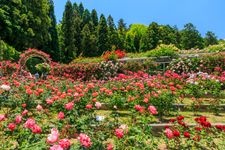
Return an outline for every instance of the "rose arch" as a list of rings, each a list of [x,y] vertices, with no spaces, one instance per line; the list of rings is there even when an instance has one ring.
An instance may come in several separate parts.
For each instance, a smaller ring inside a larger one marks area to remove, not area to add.
[[[25,51],[25,52],[20,55],[20,58],[18,62],[19,66],[19,68],[18,72],[20,73],[25,69],[26,63],[28,60],[29,59],[33,57],[37,57],[41,59],[46,63],[51,64],[51,59],[49,55],[39,50],[30,48],[29,49]]]

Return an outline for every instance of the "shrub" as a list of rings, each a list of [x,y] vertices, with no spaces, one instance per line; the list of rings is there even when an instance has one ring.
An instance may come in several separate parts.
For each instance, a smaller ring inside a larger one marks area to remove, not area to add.
[[[221,44],[213,45],[209,45],[209,46],[205,48],[208,52],[218,52],[225,51],[225,44],[223,43],[219,43]]]
[[[80,80],[90,80],[94,78],[94,76],[98,69],[98,64],[96,63],[92,63],[88,64],[77,64],[61,65],[57,64],[53,66],[52,67],[51,74],[55,76],[59,76],[59,77],[63,76],[67,78],[70,78],[75,80],[79,79]]]
[[[111,61],[125,57],[126,54],[125,51],[123,51],[119,49],[118,50],[108,51],[104,52],[102,57],[104,57],[102,58],[106,61],[113,60]]]
[[[120,67],[120,63],[118,62],[106,61],[104,61],[100,63],[99,62],[97,72],[95,72],[95,77],[98,79],[108,80],[108,79],[116,76],[118,72]]]
[[[19,52],[15,50],[16,49],[4,42],[5,41],[0,40],[0,61],[5,60],[12,60],[14,61],[19,59]]]
[[[154,72],[158,70],[158,64],[154,62],[154,61],[150,59],[145,59],[147,60],[137,61],[129,61],[123,62],[120,68],[120,72],[129,71],[135,72],[142,71],[152,74],[156,73]]]
[[[148,52],[147,51],[147,55],[146,53],[147,57],[157,57],[157,58],[161,56],[168,56],[172,58],[176,58],[178,55],[177,53],[179,49],[175,46],[171,44],[169,45],[162,44],[160,45],[155,49],[152,50]]]
[[[40,63],[35,66],[35,67],[37,70],[39,74],[48,74],[50,72],[50,68],[51,69],[49,64],[45,63]]]
[[[174,59],[170,64],[167,69],[172,70],[177,73],[183,73],[196,72],[200,71],[210,73],[216,71],[214,70],[216,67],[220,67],[222,70],[225,69],[225,54],[221,53],[217,53],[219,54],[210,54],[204,55],[200,57],[192,57],[194,58],[185,57],[177,59]]]
[[[14,63],[13,63],[10,61],[1,61],[0,64],[0,76],[9,76],[16,72],[17,71],[19,67],[18,64]]]

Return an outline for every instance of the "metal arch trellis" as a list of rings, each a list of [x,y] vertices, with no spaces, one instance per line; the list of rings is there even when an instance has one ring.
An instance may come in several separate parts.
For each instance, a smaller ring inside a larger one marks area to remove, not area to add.
[[[20,55],[20,58],[18,62],[19,66],[18,71],[19,74],[21,75],[28,60],[29,59],[33,57],[37,57],[42,59],[45,63],[51,64],[51,59],[49,55],[43,52],[36,49],[31,49],[31,48],[29,49]]]

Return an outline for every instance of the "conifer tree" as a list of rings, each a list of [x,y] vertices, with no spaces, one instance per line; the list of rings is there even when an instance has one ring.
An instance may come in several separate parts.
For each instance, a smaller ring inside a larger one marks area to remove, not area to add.
[[[106,19],[104,15],[102,14],[101,13],[99,24],[98,23],[98,28],[97,32],[98,38],[97,42],[98,50],[97,55],[100,55],[105,51],[109,50],[108,41],[109,43],[108,38],[108,32]]]

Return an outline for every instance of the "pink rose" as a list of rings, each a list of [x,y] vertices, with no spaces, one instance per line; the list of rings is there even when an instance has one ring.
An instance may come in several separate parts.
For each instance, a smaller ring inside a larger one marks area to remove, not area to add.
[[[92,109],[92,104],[87,104],[86,107],[86,109]]]
[[[17,124],[21,123],[22,119],[22,116],[21,115],[17,115],[15,118],[15,123]]]
[[[33,125],[31,129],[33,133],[37,133],[38,134],[42,132],[42,131],[41,127],[35,124],[36,125]]]
[[[25,109],[22,113],[22,116],[25,116],[28,112],[29,111]]]
[[[112,143],[108,143],[110,144],[107,144],[107,150],[113,150],[114,148],[113,144]]]
[[[27,119],[28,120],[24,123],[24,127],[27,128],[31,129],[35,124],[35,120],[31,118]]]
[[[58,119],[61,120],[65,118],[64,112],[59,112],[58,115]]]
[[[153,115],[158,114],[157,109],[153,106],[149,106],[148,108],[149,112]]]
[[[80,133],[79,137],[78,138],[79,142],[80,140],[80,144],[86,148],[87,148],[91,147],[91,143],[92,145],[91,140],[86,134]]]
[[[115,134],[118,138],[122,138],[124,136],[124,132],[123,129],[119,129],[121,128],[115,130]]]
[[[39,112],[40,111],[44,109],[43,108],[39,103],[36,108]]]
[[[58,142],[61,147],[65,149],[68,149],[69,148],[71,144],[69,140],[67,139],[60,139],[62,140],[58,140],[60,141]]]
[[[8,127],[10,131],[14,131],[15,127],[16,129],[16,124],[12,123],[10,123],[9,122]]]
[[[167,128],[166,129],[165,131],[164,131],[167,137],[167,138],[172,139],[174,136],[173,131],[171,129]]]
[[[95,105],[95,106],[98,110],[102,105],[100,102],[96,102]]]
[[[50,147],[50,150],[63,150],[63,148],[59,145],[54,145]]]
[[[6,120],[5,119],[5,115],[4,114],[0,114],[0,121]]]
[[[65,105],[65,109],[70,110],[72,110],[74,105],[74,102],[70,102],[66,104]]]
[[[52,128],[54,129],[51,129],[51,134],[49,134],[47,138],[47,142],[50,144],[52,144],[58,141],[59,135],[58,130],[56,128]]]

